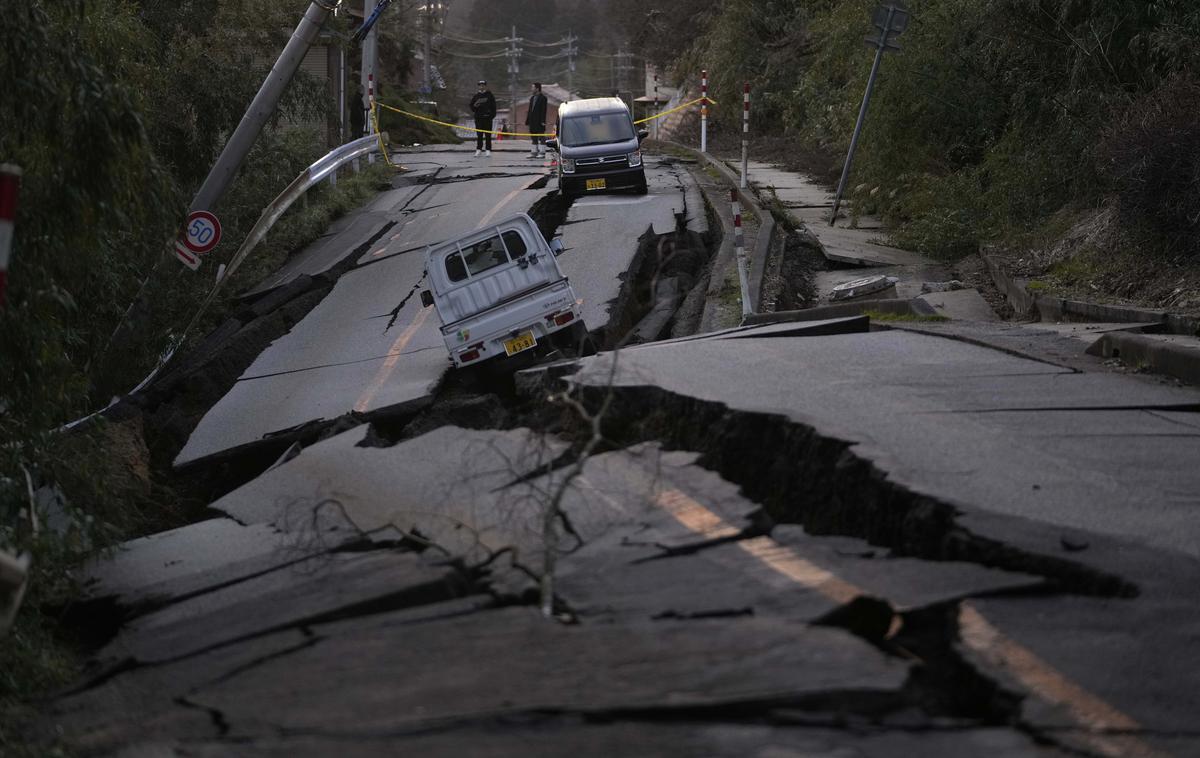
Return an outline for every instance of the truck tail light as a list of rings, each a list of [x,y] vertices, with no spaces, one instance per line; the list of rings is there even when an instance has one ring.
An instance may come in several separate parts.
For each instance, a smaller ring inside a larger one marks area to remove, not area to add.
[[[477,349],[472,349],[460,354],[459,358],[462,363],[469,363],[478,360],[480,357],[480,351]]]
[[[560,314],[554,317],[554,323],[559,326],[565,325],[575,319],[574,312],[568,311]]]

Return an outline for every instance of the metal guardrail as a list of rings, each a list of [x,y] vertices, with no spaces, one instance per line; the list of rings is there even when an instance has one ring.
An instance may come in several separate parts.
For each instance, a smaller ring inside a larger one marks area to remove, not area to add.
[[[310,189],[351,161],[376,152],[382,152],[388,140],[387,133],[369,135],[336,148],[310,166],[267,206],[202,303],[191,321],[180,335],[177,344],[181,343],[203,315],[221,289],[269,232],[286,211]]]

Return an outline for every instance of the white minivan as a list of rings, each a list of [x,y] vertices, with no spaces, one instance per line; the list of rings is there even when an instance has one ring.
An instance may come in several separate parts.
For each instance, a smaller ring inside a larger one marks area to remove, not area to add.
[[[637,130],[628,107],[617,97],[577,100],[561,105],[558,112],[557,137],[546,141],[547,147],[559,153],[558,170],[559,188],[563,196],[572,197],[612,190],[631,189],[640,194],[647,194],[647,184],[640,144],[649,135],[646,130]]]
[[[428,248],[424,256],[429,289],[421,292],[422,304],[435,307],[442,322],[441,332],[453,363],[458,367],[470,366],[499,356],[510,357],[540,347],[552,336],[572,339],[576,346],[586,341],[587,331],[581,318],[579,299],[558,264],[556,254],[563,249],[559,240],[548,243],[533,220],[524,213]]]

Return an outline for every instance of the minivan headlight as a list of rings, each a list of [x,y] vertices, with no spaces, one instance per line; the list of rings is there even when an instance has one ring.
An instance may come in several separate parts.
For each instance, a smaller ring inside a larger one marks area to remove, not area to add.
[[[576,168],[574,159],[563,157],[565,158],[561,158],[561,165],[564,173],[575,173]]]
[[[642,155],[640,150],[632,152],[628,156],[628,162],[631,167],[642,166]]]

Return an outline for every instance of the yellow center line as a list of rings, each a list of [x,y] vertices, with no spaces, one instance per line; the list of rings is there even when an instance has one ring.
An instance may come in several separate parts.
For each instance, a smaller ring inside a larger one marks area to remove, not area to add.
[[[1006,636],[984,618],[978,609],[968,602],[962,604],[959,617],[961,641],[993,665],[1012,673],[1026,688],[1047,702],[1063,706],[1082,727],[1098,732],[1130,732],[1140,730],[1141,726],[1133,719],[1074,682],[1031,651]],[[868,593],[836,576],[831,572],[796,555],[793,549],[783,546],[768,536],[738,541],[736,545],[774,571],[841,604]],[[688,529],[705,538],[712,539],[738,534],[740,530],[700,503],[679,490],[669,490],[657,495],[656,502]],[[1115,757],[1158,758],[1163,754],[1132,735],[1092,733],[1080,737],[1105,755]]]
[[[1076,722],[1089,729],[1101,732],[1134,732],[1142,728],[1138,722],[1070,680],[1030,650],[1004,635],[984,617],[974,605],[967,602],[962,604],[959,614],[960,637],[964,645],[977,653],[991,664],[1009,672],[1025,687],[1049,703],[1063,706]],[[1094,734],[1085,736],[1084,740],[1105,755],[1114,756],[1155,757],[1164,755],[1132,735],[1110,734]]]
[[[526,188],[520,187],[509,193],[503,198],[486,214],[482,218],[478,223],[477,228],[481,228],[484,226],[508,204],[508,203]]]
[[[354,410],[358,412],[366,412],[375,397],[391,376],[400,359],[400,354],[423,324],[432,311],[432,307],[425,307],[420,310],[413,321],[399,336],[388,351],[389,355],[370,384],[363,392],[355,403]]]

